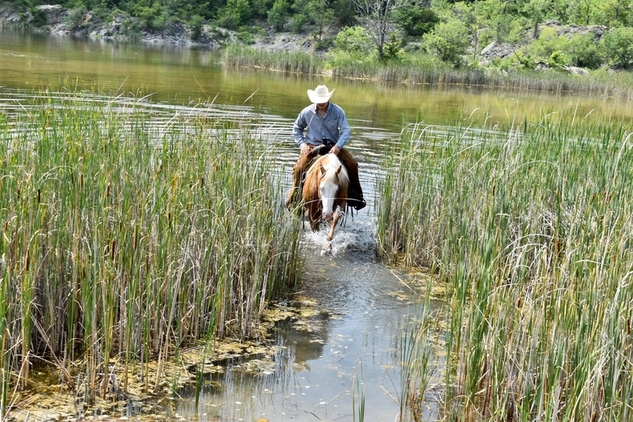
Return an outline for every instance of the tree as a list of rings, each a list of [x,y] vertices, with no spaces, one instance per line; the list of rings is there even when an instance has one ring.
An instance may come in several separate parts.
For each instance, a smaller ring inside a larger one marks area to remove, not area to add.
[[[321,41],[324,28],[334,21],[334,11],[328,7],[326,0],[311,0],[307,3],[306,12],[310,22],[314,24],[316,28],[315,33],[318,37],[318,40]]]
[[[616,28],[604,35],[602,41],[605,57],[610,58],[610,63],[618,67],[627,68],[633,59],[633,28],[629,27],[619,27],[621,28]]]
[[[461,55],[465,53],[470,41],[469,33],[468,29],[464,23],[456,19],[451,19],[446,22],[442,22],[435,26],[431,32],[423,35],[423,43],[427,51],[438,56],[441,60],[455,64],[461,63]]]
[[[283,31],[288,20],[289,14],[289,5],[287,0],[275,0],[275,1],[272,7],[268,12],[268,22],[273,26],[276,31]]]
[[[432,9],[416,5],[409,5],[411,6],[401,8],[395,11],[395,21],[403,30],[408,36],[419,37],[428,32],[432,29],[434,25],[438,23],[439,19]]]
[[[251,9],[248,0],[227,0],[227,5],[219,10],[219,16],[216,25],[229,29],[236,29],[245,24],[251,19]]]
[[[384,46],[388,39],[389,33],[393,31],[395,27],[395,11],[407,5],[407,0],[353,0],[358,13],[366,19],[368,30],[376,46],[380,60],[384,59]]]

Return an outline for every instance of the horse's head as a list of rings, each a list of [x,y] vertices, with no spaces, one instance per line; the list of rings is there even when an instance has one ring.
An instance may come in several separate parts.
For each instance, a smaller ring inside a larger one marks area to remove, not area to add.
[[[323,219],[327,221],[331,221],[336,210],[337,205],[341,205],[341,200],[345,200],[349,183],[348,173],[336,155],[332,154],[328,154],[321,160],[319,190],[319,194],[322,204]],[[341,190],[344,186],[345,193],[343,196]],[[345,207],[342,204],[341,208]]]
[[[330,231],[328,235],[328,239],[332,239],[334,228],[339,220],[343,211],[345,210],[349,183],[349,179],[347,171],[335,154],[327,154],[318,158],[311,166],[307,173],[303,189],[303,199],[312,230],[317,231],[319,227],[319,222],[323,219],[330,222]]]

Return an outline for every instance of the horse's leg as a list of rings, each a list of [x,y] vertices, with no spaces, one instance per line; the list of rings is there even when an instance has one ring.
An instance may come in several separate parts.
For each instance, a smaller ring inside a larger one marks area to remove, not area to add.
[[[337,224],[341,216],[340,211],[336,210],[332,219],[330,223],[330,229],[327,238],[330,242],[333,239],[334,231]]]

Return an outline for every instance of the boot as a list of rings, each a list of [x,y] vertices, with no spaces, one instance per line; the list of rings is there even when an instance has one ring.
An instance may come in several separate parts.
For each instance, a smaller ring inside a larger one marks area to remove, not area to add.
[[[362,209],[365,208],[366,204],[365,200],[363,198],[362,191],[358,191],[354,188],[350,189],[349,193],[350,200],[348,201],[350,206],[356,209],[357,211]]]
[[[302,178],[302,169],[296,166],[293,169],[293,173],[292,177],[293,181],[293,185],[290,189],[288,193],[286,198],[285,205],[288,210],[292,210],[296,206],[299,204],[301,196],[302,184],[301,182]]]
[[[297,187],[291,187],[289,191],[286,198],[285,203],[285,205],[288,210],[292,210],[292,208],[298,204],[299,188]]]

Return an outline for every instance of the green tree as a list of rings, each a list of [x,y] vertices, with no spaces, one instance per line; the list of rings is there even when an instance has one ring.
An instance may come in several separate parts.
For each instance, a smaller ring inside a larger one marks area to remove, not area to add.
[[[347,27],[338,33],[334,41],[335,49],[346,52],[358,60],[364,59],[371,55],[372,51],[375,50],[375,46],[371,37],[367,30],[360,26],[355,26],[353,27]]]
[[[354,25],[356,21],[355,9],[353,4],[351,0],[332,0],[331,7],[334,12],[334,17],[338,24],[345,26],[349,26]]]
[[[390,32],[392,32],[395,25],[395,12],[401,8],[406,7],[408,4],[406,0],[353,0],[358,14],[365,19],[368,30],[376,46],[380,61],[383,59],[385,42],[387,42]]]
[[[596,69],[600,67],[604,60],[602,52],[599,48],[599,43],[597,42],[592,34],[578,34],[570,37],[568,52],[571,57],[573,66],[582,67],[592,69]]]
[[[268,12],[268,21],[273,27],[277,31],[283,31],[288,21],[289,16],[289,12],[290,6],[287,0],[275,0],[275,1],[272,7]]]
[[[315,24],[315,34],[318,38],[321,42],[323,32],[326,27],[334,21],[334,12],[327,4],[327,0],[309,0],[306,7],[306,13],[310,23]]]
[[[430,53],[438,56],[441,60],[452,63],[455,65],[461,63],[461,55],[464,55],[470,42],[470,35],[467,26],[462,22],[456,19],[452,19],[446,22],[442,22],[436,25],[431,32],[424,34],[422,38],[425,49]]]
[[[602,2],[598,3],[596,21],[609,27],[628,26],[631,16],[631,10],[633,7],[631,0],[603,0]]]
[[[603,52],[609,59],[609,63],[615,66],[623,68],[629,67],[633,58],[633,28],[629,27],[622,27],[614,29],[603,36],[602,41]]]
[[[241,26],[247,24],[251,17],[251,9],[248,0],[227,0],[227,4],[219,10],[218,14],[217,25],[229,29],[237,29]]]
[[[439,18],[432,9],[413,4],[407,7],[402,7],[394,12],[395,23],[399,25],[407,36],[419,37],[428,32],[439,22]]]

